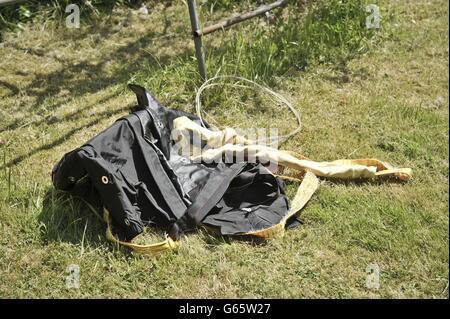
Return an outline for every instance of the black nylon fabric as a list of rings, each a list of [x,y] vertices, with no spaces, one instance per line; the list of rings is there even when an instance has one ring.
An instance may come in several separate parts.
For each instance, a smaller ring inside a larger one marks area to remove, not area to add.
[[[232,182],[223,197],[215,207],[206,217],[203,221],[203,224],[219,228],[222,235],[237,235],[267,228],[279,223],[287,213],[288,209],[288,201],[283,188],[283,182],[271,174],[266,167],[260,165],[256,166],[249,166],[247,170],[237,176]]]
[[[186,116],[199,123],[197,116],[180,111],[167,109],[162,106],[144,89],[138,86],[130,86],[137,96],[140,109],[122,118],[79,148],[68,153],[53,167],[52,178],[55,188],[70,191],[79,180],[87,175],[100,196],[103,205],[109,210],[116,235],[121,239],[130,240],[143,231],[143,227],[155,225],[176,233],[175,237],[184,232],[194,230],[197,225],[202,223],[216,227],[225,235],[240,234],[269,227],[279,222],[288,212],[288,202],[283,190],[284,184],[261,165],[246,163],[234,164],[216,163],[212,164],[194,163],[174,151],[171,135],[174,119],[180,116]]]

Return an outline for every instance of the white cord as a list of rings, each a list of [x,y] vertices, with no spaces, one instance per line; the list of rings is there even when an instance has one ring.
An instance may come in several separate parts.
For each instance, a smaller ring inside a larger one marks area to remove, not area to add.
[[[246,88],[252,88],[249,86],[236,84],[240,81],[252,84],[253,85],[262,91],[266,92],[273,97],[275,101],[277,100],[289,108],[294,115],[298,124],[297,128],[288,134],[274,138],[270,136],[269,140],[275,140],[269,144],[271,145],[275,143],[280,144],[296,134],[301,131],[301,117],[299,113],[285,97],[278,93],[251,80],[236,76],[216,76],[211,78],[204,82],[198,90],[196,96],[196,112],[201,122],[202,126],[206,127],[203,120],[201,113],[202,104],[201,103],[201,95],[205,89],[215,86],[219,85],[219,83],[212,83],[214,82],[223,80],[228,79],[232,79],[238,81],[233,84],[223,83],[223,85],[233,86],[237,87]]]

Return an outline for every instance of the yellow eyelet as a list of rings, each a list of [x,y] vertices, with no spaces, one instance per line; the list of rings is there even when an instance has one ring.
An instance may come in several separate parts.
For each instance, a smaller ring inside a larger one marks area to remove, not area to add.
[[[101,179],[103,184],[108,184],[109,182],[109,180],[107,176],[102,176],[102,178]]]

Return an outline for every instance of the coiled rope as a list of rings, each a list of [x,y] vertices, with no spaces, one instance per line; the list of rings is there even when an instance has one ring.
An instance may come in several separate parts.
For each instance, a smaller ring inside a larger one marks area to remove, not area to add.
[[[201,85],[196,94],[195,106],[197,115],[201,122],[202,126],[206,127],[203,120],[202,113],[202,109],[201,96],[204,91],[209,88],[220,85],[224,85],[243,88],[250,88],[255,87],[271,96],[273,100],[277,101],[281,104],[286,106],[293,114],[296,119],[298,125],[295,129],[288,134],[276,137],[269,137],[270,142],[269,145],[271,146],[276,143],[278,145],[284,142],[293,136],[300,132],[302,124],[301,123],[301,118],[300,114],[286,98],[280,94],[252,80],[237,76],[228,75],[226,76],[216,76],[207,80]],[[236,82],[232,84],[228,83],[219,83],[225,80],[233,80]],[[238,84],[240,82],[248,83],[246,84],[248,85]],[[203,113],[207,114],[204,110]]]

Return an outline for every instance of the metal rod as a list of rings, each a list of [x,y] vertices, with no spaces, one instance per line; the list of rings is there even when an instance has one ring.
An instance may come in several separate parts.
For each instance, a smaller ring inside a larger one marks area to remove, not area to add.
[[[206,79],[206,72],[205,61],[202,46],[202,41],[201,37],[197,35],[198,29],[199,22],[198,24],[198,19],[196,11],[196,5],[195,0],[188,0],[189,13],[194,40],[197,61],[200,75],[202,80],[205,81]]]
[[[14,4],[24,2],[28,0],[0,0],[0,7]]]
[[[289,0],[280,0],[270,4],[261,6],[253,11],[245,13],[229,18],[210,26],[205,27],[200,30],[195,31],[196,35],[200,37],[211,33],[216,31],[222,29],[229,27],[233,25],[260,15],[279,7],[286,6]]]

